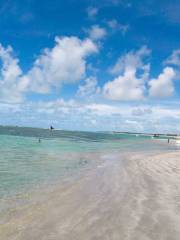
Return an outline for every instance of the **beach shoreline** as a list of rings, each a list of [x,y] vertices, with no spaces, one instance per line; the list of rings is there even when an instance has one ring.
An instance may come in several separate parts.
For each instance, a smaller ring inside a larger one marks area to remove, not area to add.
[[[47,194],[43,201],[40,202],[36,201],[31,205],[14,210],[3,220],[0,229],[0,238],[6,240],[55,239],[74,240],[89,239],[110,239],[108,240],[131,239],[168,239],[175,240],[180,238],[180,232],[179,228],[180,220],[180,207],[179,203],[180,189],[180,164],[178,160],[180,157],[180,152],[176,151],[165,153],[155,152],[137,153],[120,153],[116,152],[103,155],[103,161],[99,164],[88,171],[78,179],[72,183],[66,185],[62,185]]]

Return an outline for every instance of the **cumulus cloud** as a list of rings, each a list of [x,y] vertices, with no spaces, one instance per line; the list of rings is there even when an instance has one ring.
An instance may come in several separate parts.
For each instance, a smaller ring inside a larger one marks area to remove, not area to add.
[[[24,78],[22,74],[23,74],[21,69],[19,65],[19,60],[13,55],[13,51],[12,47],[8,46],[9,47],[5,48],[0,44],[0,58],[1,62],[0,79],[0,100],[6,102],[17,102],[22,101],[23,97],[23,93],[27,85],[26,79]]]
[[[85,78],[84,84],[79,86],[77,93],[77,97],[85,97],[89,98],[93,96],[94,96],[100,92],[100,88],[98,86],[98,82],[96,78],[94,77],[90,77],[86,79]]]
[[[91,19],[93,19],[97,16],[98,12],[98,8],[94,7],[88,7],[87,10],[88,17]]]
[[[98,25],[93,25],[88,31],[90,39],[95,40],[99,40],[104,38],[107,34],[106,30]]]
[[[62,83],[72,83],[77,81],[81,79],[85,76],[86,68],[86,57],[91,54],[97,52],[98,50],[95,44],[89,39],[81,40],[76,37],[64,37],[62,38],[56,37],[55,44],[54,48],[50,49],[45,49],[41,55],[37,58],[31,70],[28,72],[27,76],[30,80],[28,81],[31,82],[31,89],[33,92],[44,93],[48,93],[53,87],[58,88],[60,87]]]
[[[144,98],[145,82],[148,79],[150,66],[149,64],[145,62],[147,58],[150,54],[150,50],[146,47],[145,46],[136,51],[132,51],[121,57],[120,57],[115,65],[110,71],[114,74],[121,74],[113,80],[106,83],[103,88],[104,97],[113,100],[139,100]]]
[[[115,74],[122,73],[124,70],[129,69],[129,68],[135,70],[133,71],[142,70],[143,72],[142,76],[146,77],[149,75],[149,71],[150,65],[144,63],[150,55],[151,51],[145,46],[144,46],[139,49],[140,50],[135,51],[131,51],[126,54],[118,59],[116,63],[112,68],[111,71],[111,73]]]
[[[160,75],[155,79],[150,80],[148,84],[150,88],[149,91],[149,95],[152,97],[159,97],[159,98],[163,97],[167,97],[171,96],[174,92],[173,80],[174,80],[176,74],[175,73],[174,69],[170,67],[166,67]]]
[[[27,93],[32,92],[32,93],[47,94],[51,93],[55,88],[59,90],[62,85],[66,83],[75,83],[82,79],[85,79],[83,84],[80,85],[77,92],[76,97],[89,98],[97,96],[102,97],[102,95],[107,99],[120,101],[137,100],[143,99],[146,93],[147,89],[146,87],[149,86],[149,97],[167,97],[172,95],[174,91],[173,81],[177,75],[176,67],[165,67],[162,73],[156,78],[149,80],[150,65],[148,61],[150,55],[150,51],[145,45],[136,51],[131,51],[119,58],[116,63],[111,69],[110,72],[115,75],[114,79],[105,83],[101,90],[95,77],[86,77],[86,74],[88,66],[87,59],[90,55],[98,52],[97,44],[89,38],[82,40],[76,37],[56,37],[54,47],[43,50],[41,54],[36,58],[31,69],[26,73],[23,72],[19,64],[18,58],[14,55],[13,50],[10,46],[6,48],[0,45],[0,58],[1,62],[0,73],[0,102],[12,102],[16,103],[24,100]],[[172,64],[178,66],[179,62],[179,50],[175,50],[165,63],[168,64]],[[98,39],[105,35],[98,33],[95,38]]]
[[[87,64],[86,59],[90,54],[97,53],[98,49],[96,45],[89,39],[81,40],[76,37],[64,37],[62,38],[56,37],[55,42],[55,46],[51,49],[47,49],[43,50],[41,55],[37,57],[31,69],[27,73],[23,73],[23,72],[19,65],[19,61],[13,54],[13,50],[11,46],[5,48],[0,44],[0,59],[2,63],[2,66],[0,70],[0,100],[8,102],[18,102],[22,101],[26,92],[32,92],[46,94],[50,92],[55,88],[59,89],[63,83],[73,83],[85,77]]]

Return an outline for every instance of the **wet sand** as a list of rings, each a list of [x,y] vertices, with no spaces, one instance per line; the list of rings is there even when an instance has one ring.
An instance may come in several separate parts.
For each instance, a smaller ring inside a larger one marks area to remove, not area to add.
[[[60,186],[52,192],[47,194],[43,201],[34,203],[27,207],[12,210],[1,222],[0,231],[0,239],[7,240],[93,240],[147,240],[151,239],[156,240],[180,240],[180,152],[160,153],[152,153],[146,153],[122,154],[116,153],[104,155],[102,163],[89,171],[77,181],[65,186]]]

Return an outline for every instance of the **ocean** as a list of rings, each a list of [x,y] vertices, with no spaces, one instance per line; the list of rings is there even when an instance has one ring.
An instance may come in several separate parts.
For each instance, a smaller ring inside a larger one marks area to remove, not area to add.
[[[173,145],[161,144],[156,140],[152,140],[151,137],[137,135],[90,132],[82,132],[55,130],[30,128],[16,127],[0,127],[0,199],[4,201],[8,199],[28,191],[52,184],[56,183],[72,176],[76,176],[96,163],[97,159],[96,154],[117,151],[123,152],[124,151],[132,152],[137,151],[149,151],[156,150],[167,151],[177,148]]]
[[[153,139],[150,135],[127,134],[104,132],[84,132],[55,130],[17,127],[0,127],[0,239],[9,240],[16,239],[20,240],[29,239],[93,239],[97,237],[101,239],[142,239],[146,236],[150,239],[160,239],[164,236],[168,236],[168,239],[179,239],[180,234],[179,229],[180,216],[178,199],[180,188],[179,148],[172,139],[169,145],[167,137]]]

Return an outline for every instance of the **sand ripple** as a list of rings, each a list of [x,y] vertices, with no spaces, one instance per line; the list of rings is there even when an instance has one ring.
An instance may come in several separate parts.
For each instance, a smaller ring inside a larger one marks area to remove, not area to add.
[[[156,240],[180,240],[180,153],[178,152],[171,153],[155,153],[147,154],[147,153],[123,154],[117,153],[100,156],[103,160],[102,164],[90,171],[82,178],[67,187],[60,187],[48,194],[43,202],[39,203],[35,203],[23,209],[17,210],[10,214],[0,228],[0,239],[7,240],[90,240],[147,240],[151,239]]]

